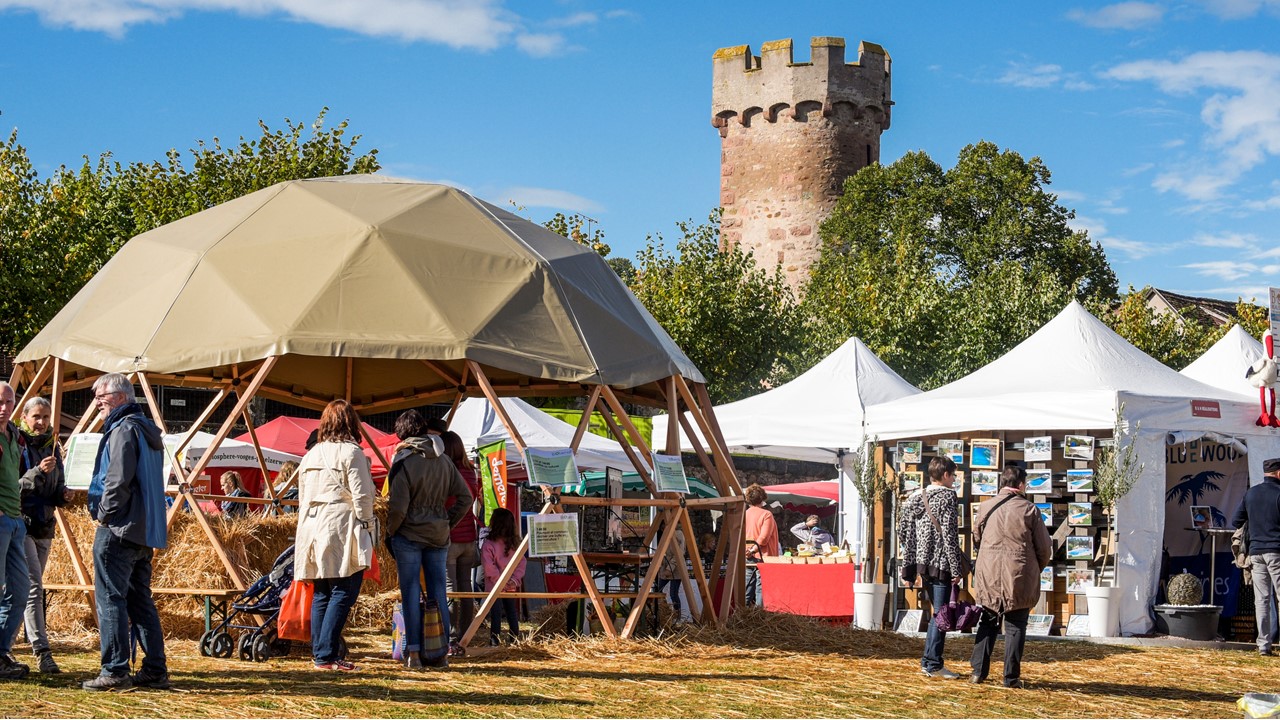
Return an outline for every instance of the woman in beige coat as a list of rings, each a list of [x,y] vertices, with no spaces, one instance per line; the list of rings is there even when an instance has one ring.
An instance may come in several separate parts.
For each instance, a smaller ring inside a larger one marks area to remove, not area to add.
[[[1051,540],[1038,509],[1025,497],[1026,473],[1023,468],[1011,464],[1002,472],[1000,493],[982,504],[974,525],[974,543],[978,548],[973,593],[982,610],[971,660],[971,683],[982,683],[987,677],[996,637],[1003,619],[1005,635],[1004,686],[1012,688],[1021,687],[1020,668],[1030,610],[1038,602],[1040,573],[1050,562],[1052,554]]]
[[[299,506],[295,551],[295,580],[313,580],[312,631],[313,658],[316,669],[351,671],[356,667],[339,656],[340,639],[349,614],[358,597],[365,570],[373,563],[375,518],[373,508],[374,489],[368,461],[359,447],[360,420],[355,410],[345,400],[334,400],[323,412],[318,432],[318,441],[303,458],[298,469]]]

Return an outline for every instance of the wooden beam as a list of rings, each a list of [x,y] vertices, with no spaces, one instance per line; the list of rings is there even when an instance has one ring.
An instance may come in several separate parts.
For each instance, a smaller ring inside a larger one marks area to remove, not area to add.
[[[647,489],[651,496],[655,496],[659,494],[653,481],[644,463],[636,454],[634,449],[626,440],[625,434],[613,417],[611,412],[602,412],[602,416],[611,432],[618,441],[621,448],[633,465],[645,484]]]
[[[169,434],[163,419],[161,409],[158,404],[151,389],[150,384],[144,372],[138,370],[137,375],[138,382],[147,401],[152,418],[163,434]]]
[[[369,445],[374,455],[382,464],[388,475],[384,482],[384,486],[388,484],[391,465],[384,456],[381,450],[376,444],[368,432],[363,420],[359,425],[361,434],[364,439]]]
[[[526,535],[520,541],[515,551],[511,555],[513,561],[509,563],[488,593],[475,615],[471,624],[460,638],[459,643],[463,648],[467,646],[483,624],[518,565],[514,560],[523,557],[528,548],[530,538]],[[543,515],[551,508],[552,504],[548,501],[538,513]]]
[[[60,442],[63,401],[63,359],[54,357],[51,400],[51,419],[52,437],[54,441],[55,450],[61,446]],[[20,413],[26,409],[20,406],[14,409]]]
[[[629,639],[634,631],[644,611],[646,601],[669,550],[676,532],[681,529],[679,524],[673,520],[672,513],[664,513],[665,522],[663,532],[648,568],[639,584],[638,595],[621,633],[622,639]]]
[[[365,412],[391,406],[402,405],[408,402],[419,401],[423,404],[433,402],[438,398],[443,398],[457,393],[455,388],[444,388],[446,389],[430,390],[406,396],[391,397],[355,406],[359,412]]]
[[[206,407],[185,434],[180,444],[174,452],[181,453],[200,430],[220,405],[230,392],[230,385],[224,385],[219,391],[213,399]]]
[[[352,394],[353,372],[353,367],[354,359],[350,357],[346,358],[345,377],[345,393],[344,398],[349,403],[351,402]]]
[[[54,514],[59,533],[62,537],[72,565],[72,570],[80,584],[89,586],[89,605],[96,607],[92,579],[85,564],[77,542],[69,524],[61,508],[55,507]],[[93,618],[96,624],[96,612]]]
[[[456,375],[448,368],[439,362],[431,360],[421,360],[422,363],[442,379],[456,388],[457,387],[464,384],[461,378]]]
[[[702,608],[707,609],[712,609],[711,618],[716,617],[714,610],[714,596],[704,572],[699,549],[697,544],[698,540],[694,532],[687,510],[680,513],[679,519],[686,538],[686,549],[692,564],[697,589],[702,595]],[[687,583],[688,577],[686,570],[682,581]],[[689,588],[686,588],[686,597],[690,597]]]
[[[724,489],[728,486],[722,480],[719,469],[714,464],[703,448],[698,437],[693,431],[688,419],[682,411],[677,417],[679,423],[690,440],[691,444],[700,463],[717,489],[717,492],[723,496],[727,494]]]
[[[247,407],[242,412],[242,418],[247,428],[259,467],[263,477],[265,492],[267,498],[274,502],[276,498],[272,480],[266,461],[259,442],[256,435],[256,430],[250,414]]]
[[[517,446],[518,450],[523,457],[527,448],[525,443],[514,423],[509,416],[499,397],[494,391],[493,386],[476,361],[468,360],[467,365],[485,396],[493,405],[495,412]]]
[[[600,396],[602,386],[597,385],[593,387],[587,401],[581,417],[576,429],[570,445],[571,449],[576,453],[584,436],[589,428],[591,416]]]
[[[678,391],[676,390],[674,377],[669,377],[666,381],[668,385],[666,393],[668,406],[668,414],[666,448],[666,453],[672,455],[680,455],[679,430],[679,406]]]
[[[51,356],[44,360],[30,383],[26,385],[22,394],[16,397],[17,403],[14,409],[15,414],[20,414],[27,401],[38,395],[45,381],[53,370],[55,365],[55,358]],[[16,394],[18,386],[17,380],[21,378],[20,366],[15,366],[10,384]],[[53,426],[56,432],[57,426]]]

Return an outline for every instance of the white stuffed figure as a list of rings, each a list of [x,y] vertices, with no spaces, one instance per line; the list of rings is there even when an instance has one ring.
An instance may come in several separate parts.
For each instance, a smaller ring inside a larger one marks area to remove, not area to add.
[[[1275,391],[1274,387],[1280,374],[1280,368],[1274,358],[1274,342],[1269,329],[1263,336],[1267,357],[1260,359],[1254,363],[1246,370],[1245,377],[1254,386],[1259,388],[1260,408],[1260,415],[1255,424],[1262,427],[1280,427],[1280,422],[1275,413]]]

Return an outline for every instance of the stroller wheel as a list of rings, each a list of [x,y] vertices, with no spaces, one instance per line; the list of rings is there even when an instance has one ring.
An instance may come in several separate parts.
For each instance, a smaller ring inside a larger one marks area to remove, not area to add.
[[[256,632],[245,632],[239,636],[237,643],[237,654],[240,660],[247,662],[253,661],[252,648]]]
[[[211,639],[209,644],[211,656],[219,658],[229,658],[233,654],[234,648],[234,642],[232,636],[223,630],[214,634]]]
[[[198,644],[199,652],[201,656],[207,657],[212,655],[212,640],[216,631],[210,630],[204,633],[200,638]]]
[[[253,662],[266,662],[272,655],[272,648],[268,638],[264,635],[259,633],[255,633],[251,645],[251,653]]]

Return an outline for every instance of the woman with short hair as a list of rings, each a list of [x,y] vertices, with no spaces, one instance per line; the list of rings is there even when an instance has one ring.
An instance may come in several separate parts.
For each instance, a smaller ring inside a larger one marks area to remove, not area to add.
[[[301,460],[298,471],[299,504],[295,556],[295,580],[314,582],[314,596],[312,608],[312,649],[315,668],[323,670],[354,671],[355,666],[340,656],[341,636],[351,609],[358,598],[364,572],[373,562],[375,523],[373,508],[374,488],[368,460],[359,446],[360,420],[354,408],[344,400],[333,400],[324,410],[317,433],[317,442]]]
[[[921,594],[927,597],[934,612],[948,602],[952,586],[962,582],[965,576],[958,541],[957,495],[954,488],[956,464],[947,457],[935,457],[928,464],[929,486],[915,490],[903,505],[898,526],[899,544],[902,560],[901,577],[905,585],[910,586],[919,578],[921,585]],[[931,617],[929,624],[921,664],[923,676],[956,679],[959,675],[945,668],[943,658],[946,635]]]

